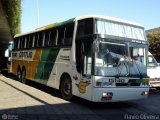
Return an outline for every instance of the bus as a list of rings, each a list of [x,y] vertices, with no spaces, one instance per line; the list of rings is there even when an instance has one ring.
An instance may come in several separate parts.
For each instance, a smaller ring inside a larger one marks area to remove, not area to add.
[[[12,73],[15,74],[20,82],[25,83],[28,79],[51,87],[60,90],[62,97],[67,100],[71,100],[74,95],[84,99],[95,102],[107,102],[124,101],[147,98],[149,89],[148,84],[149,80],[147,74],[147,55],[148,51],[147,42],[144,31],[144,27],[140,24],[117,18],[98,15],[88,15],[77,17],[64,21],[44,26],[28,33],[15,35],[14,40],[14,47],[12,53]],[[141,61],[138,60],[139,55],[141,55]]]
[[[160,69],[160,65],[159,64],[152,54],[149,52],[148,55],[148,62],[147,69],[147,73],[150,78],[149,79],[149,84],[150,88],[151,88],[155,89],[153,88],[158,89],[160,88],[160,72],[159,74]]]

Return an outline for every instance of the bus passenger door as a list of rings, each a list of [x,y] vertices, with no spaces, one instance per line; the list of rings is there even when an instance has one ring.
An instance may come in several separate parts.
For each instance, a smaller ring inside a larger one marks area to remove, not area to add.
[[[92,84],[91,76],[92,66],[92,54],[91,50],[92,46],[92,42],[91,41],[83,40],[78,40],[80,41],[76,41],[76,65],[78,74],[80,74],[80,78],[76,81],[76,84],[78,88],[77,88],[79,92],[79,97],[85,98],[86,99],[91,100],[91,95],[92,89],[91,91],[92,87],[91,88]]]

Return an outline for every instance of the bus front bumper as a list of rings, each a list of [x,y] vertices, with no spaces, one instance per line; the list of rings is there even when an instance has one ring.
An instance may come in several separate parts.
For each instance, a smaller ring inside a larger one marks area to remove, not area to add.
[[[124,101],[135,100],[140,99],[147,98],[149,90],[149,88],[147,87],[127,88],[121,88],[115,87],[117,88],[93,88],[93,92],[92,95],[93,93],[92,101],[95,102],[113,102]]]

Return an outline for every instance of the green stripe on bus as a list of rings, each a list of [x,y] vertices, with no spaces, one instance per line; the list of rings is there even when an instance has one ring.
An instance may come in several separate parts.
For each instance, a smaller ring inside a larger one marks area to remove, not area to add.
[[[74,22],[75,18],[74,18],[67,20],[56,24],[56,26],[54,23],[53,27],[57,27],[61,26]]]
[[[61,48],[46,48],[44,49],[43,49],[42,53],[41,58],[38,65],[37,71],[34,78],[36,80],[48,80],[53,67],[55,62],[60,49]]]

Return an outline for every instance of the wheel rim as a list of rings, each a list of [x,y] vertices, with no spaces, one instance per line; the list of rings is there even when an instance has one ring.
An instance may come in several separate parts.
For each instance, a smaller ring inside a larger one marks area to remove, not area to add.
[[[66,80],[63,85],[63,88],[62,89],[64,94],[67,96],[71,94],[71,85],[69,80]]]

